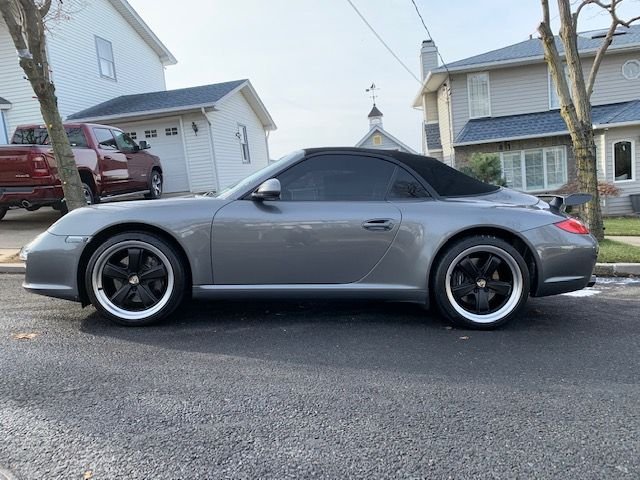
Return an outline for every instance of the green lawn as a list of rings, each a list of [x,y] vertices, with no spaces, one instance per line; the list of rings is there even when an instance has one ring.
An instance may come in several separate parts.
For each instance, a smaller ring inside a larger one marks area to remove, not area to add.
[[[605,235],[610,236],[640,236],[640,218],[624,217],[612,217],[604,219],[605,231]]]
[[[599,241],[600,248],[598,258],[598,262],[605,263],[640,263],[640,248],[622,243],[606,239],[600,242]]]

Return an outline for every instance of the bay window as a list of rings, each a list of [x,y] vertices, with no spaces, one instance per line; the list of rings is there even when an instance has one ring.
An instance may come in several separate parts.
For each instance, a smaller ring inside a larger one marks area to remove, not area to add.
[[[524,191],[539,191],[556,189],[567,183],[566,147],[562,146],[527,150],[503,152],[499,154],[501,162],[502,171],[508,187]]]

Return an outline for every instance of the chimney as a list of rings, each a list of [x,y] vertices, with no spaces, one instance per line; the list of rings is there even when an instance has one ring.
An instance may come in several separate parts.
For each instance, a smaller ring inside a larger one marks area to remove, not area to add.
[[[437,48],[432,40],[423,40],[421,50],[420,52],[422,79],[424,81],[430,71],[438,67],[438,52]]]

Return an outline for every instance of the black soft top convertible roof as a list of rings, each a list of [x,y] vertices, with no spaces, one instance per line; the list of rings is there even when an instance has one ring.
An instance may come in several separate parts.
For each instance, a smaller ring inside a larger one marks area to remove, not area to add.
[[[446,165],[442,162],[434,158],[406,153],[394,150],[368,149],[346,147],[334,147],[330,148],[313,148],[304,150],[307,154],[328,153],[359,153],[390,157],[410,168],[423,178],[440,196],[457,196],[480,195],[497,191],[500,187],[482,182]]]

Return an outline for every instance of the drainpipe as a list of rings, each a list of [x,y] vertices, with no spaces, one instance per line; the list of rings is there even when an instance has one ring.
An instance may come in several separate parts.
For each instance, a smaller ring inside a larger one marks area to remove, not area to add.
[[[220,180],[218,172],[217,159],[216,159],[214,143],[213,139],[213,135],[212,124],[208,117],[204,107],[201,107],[201,111],[203,115],[209,126],[209,136],[211,152],[213,157],[213,162],[214,172],[216,180],[216,193],[220,193]]]

